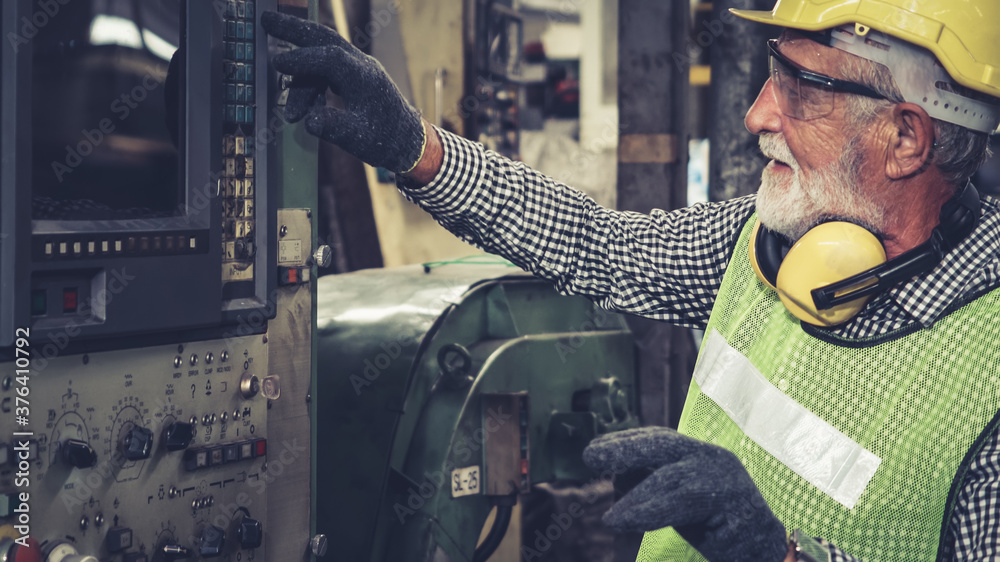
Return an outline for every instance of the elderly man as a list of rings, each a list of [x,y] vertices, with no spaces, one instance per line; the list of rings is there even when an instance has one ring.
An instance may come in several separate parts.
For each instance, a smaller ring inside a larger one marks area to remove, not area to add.
[[[987,156],[987,136],[1000,122],[1000,54],[992,43],[1000,8],[994,0],[779,0],[772,12],[737,12],[742,17],[787,28],[769,49],[771,75],[745,119],[770,161],[756,196],[647,215],[606,210],[573,189],[421,121],[376,63],[326,28],[274,14],[264,14],[266,31],[303,47],[274,59],[276,68],[297,77],[286,111],[291,119],[305,119],[307,129],[370,162],[401,173],[400,189],[455,234],[552,282],[563,292],[585,295],[606,307],[707,330],[678,433],[664,428],[643,428],[597,438],[584,453],[593,468],[636,473],[642,480],[605,515],[605,522],[618,529],[647,531],[638,559],[734,561],[847,560],[853,555],[876,561],[982,559],[1000,556],[1000,345],[1000,208],[994,199],[979,196],[967,180]],[[344,97],[345,110],[312,104],[327,86]]]

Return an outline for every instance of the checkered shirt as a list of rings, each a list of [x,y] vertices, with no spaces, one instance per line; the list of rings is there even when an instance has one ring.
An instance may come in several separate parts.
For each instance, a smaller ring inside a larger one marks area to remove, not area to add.
[[[397,182],[404,196],[432,214],[439,223],[460,238],[484,250],[502,256],[533,275],[548,280],[562,293],[586,296],[605,308],[704,330],[738,236],[756,207],[754,194],[720,203],[704,203],[668,212],[654,210],[648,214],[610,210],[599,206],[589,197],[538,172],[485,149],[480,145],[438,129],[444,148],[443,168],[428,186],[416,187]],[[930,327],[956,301],[998,286],[1000,276],[1000,206],[996,199],[983,196],[981,220],[977,230],[929,272],[877,295],[856,318],[830,331],[832,336],[857,340],[873,338],[905,326]],[[1000,435],[994,434],[973,462],[963,484],[948,531],[946,559],[961,560],[1000,557]],[[830,549],[832,562],[858,560],[821,540]]]

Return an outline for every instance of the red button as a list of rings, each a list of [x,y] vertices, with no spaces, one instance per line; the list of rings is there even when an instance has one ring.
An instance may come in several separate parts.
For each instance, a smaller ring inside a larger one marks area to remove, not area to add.
[[[256,452],[256,457],[261,457],[266,455],[267,448],[267,444],[265,439],[258,439],[255,444]]]
[[[75,312],[77,309],[77,289],[68,288],[63,291],[63,308],[65,313]]]
[[[14,562],[40,562],[42,559],[42,553],[38,541],[32,537],[28,537],[26,541],[27,547],[18,544],[12,549],[13,557],[10,559]]]

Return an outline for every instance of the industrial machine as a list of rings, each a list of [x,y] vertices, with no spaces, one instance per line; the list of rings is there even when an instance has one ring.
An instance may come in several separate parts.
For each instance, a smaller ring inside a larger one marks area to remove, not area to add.
[[[318,374],[317,463],[323,474],[317,481],[317,531],[326,535],[344,561],[484,561],[503,535],[513,504],[536,483],[560,481],[589,482],[596,478],[581,462],[581,451],[596,434],[637,425],[634,409],[634,342],[621,316],[600,309],[584,298],[559,296],[549,284],[526,275],[513,275],[510,267],[452,264],[434,268],[406,267],[322,277],[318,283]],[[480,545],[479,539],[489,512],[495,508],[497,522]]]
[[[282,49],[257,30],[260,12],[278,7],[277,0],[13,0],[0,7],[3,71],[0,189],[0,561],[131,562],[218,558],[226,561],[310,559],[310,428],[313,220],[308,207],[315,198],[315,142],[280,119],[280,80],[268,66],[269,50]]]

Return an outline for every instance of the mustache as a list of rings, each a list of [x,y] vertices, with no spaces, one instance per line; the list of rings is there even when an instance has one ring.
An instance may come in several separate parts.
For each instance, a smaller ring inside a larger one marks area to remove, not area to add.
[[[789,165],[795,167],[797,163],[782,135],[778,133],[761,133],[758,142],[760,150],[767,158],[781,162]]]

